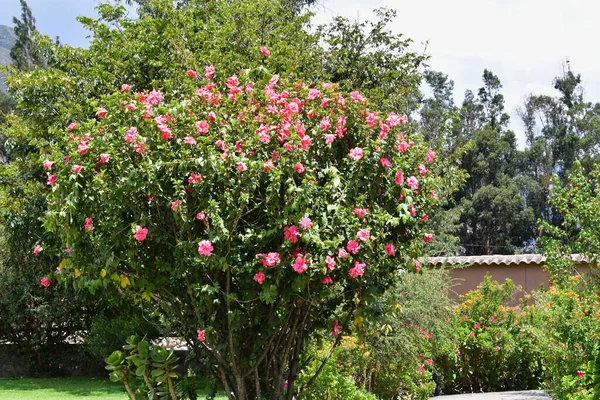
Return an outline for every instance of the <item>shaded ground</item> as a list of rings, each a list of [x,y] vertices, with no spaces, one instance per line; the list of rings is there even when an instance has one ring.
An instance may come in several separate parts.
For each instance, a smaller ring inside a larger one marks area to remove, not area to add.
[[[542,391],[516,391],[514,392],[484,393],[468,394],[441,396],[431,398],[437,400],[550,400],[551,398]]]

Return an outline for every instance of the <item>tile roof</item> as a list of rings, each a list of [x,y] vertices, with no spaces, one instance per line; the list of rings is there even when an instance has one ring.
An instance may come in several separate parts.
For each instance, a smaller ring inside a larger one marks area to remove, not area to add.
[[[519,254],[515,255],[500,255],[478,256],[432,257],[424,258],[424,263],[430,266],[447,265],[507,265],[530,264],[544,264],[546,260],[546,256],[541,254]],[[577,262],[583,262],[585,261],[584,257],[578,254],[572,254],[571,257],[572,261]]]

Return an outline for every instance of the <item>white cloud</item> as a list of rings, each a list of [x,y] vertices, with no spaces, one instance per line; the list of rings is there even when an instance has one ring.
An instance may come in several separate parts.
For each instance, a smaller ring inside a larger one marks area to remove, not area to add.
[[[521,123],[515,111],[528,93],[555,94],[551,81],[562,72],[566,59],[570,60],[573,71],[582,74],[588,101],[600,100],[600,78],[597,73],[600,69],[600,54],[593,50],[592,40],[600,36],[600,25],[597,17],[600,6],[597,2],[585,0],[463,0],[452,1],[436,0],[406,1],[402,0],[326,0],[317,8],[316,23],[325,23],[335,15],[342,15],[351,18],[370,19],[374,8],[385,6],[397,10],[398,16],[393,30],[413,39],[415,49],[422,50],[424,43],[428,42],[427,51],[431,56],[430,67],[448,74],[455,82],[455,102],[460,103],[466,89],[475,90],[481,86],[481,75],[485,67],[500,77],[504,87],[502,91],[506,100],[506,110],[511,114],[511,128],[517,132],[520,146],[524,145]]]

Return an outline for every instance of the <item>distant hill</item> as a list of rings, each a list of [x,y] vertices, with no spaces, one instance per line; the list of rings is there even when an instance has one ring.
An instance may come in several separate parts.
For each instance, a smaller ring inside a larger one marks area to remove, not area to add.
[[[14,33],[12,28],[5,25],[0,25],[0,65],[6,65],[11,63],[10,54],[10,50],[16,40]],[[0,90],[7,90],[2,84],[2,76],[0,76]]]

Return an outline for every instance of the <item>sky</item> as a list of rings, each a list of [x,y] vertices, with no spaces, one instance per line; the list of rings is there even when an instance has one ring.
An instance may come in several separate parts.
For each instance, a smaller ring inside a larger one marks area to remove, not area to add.
[[[427,42],[427,52],[431,57],[429,64],[431,69],[442,71],[455,81],[455,103],[461,104],[465,89],[476,91],[481,85],[481,77],[485,67],[495,73],[502,80],[506,111],[511,115],[511,128],[517,132],[520,147],[524,146],[523,128],[516,111],[529,93],[555,95],[551,80],[562,73],[568,60],[573,71],[582,75],[587,101],[600,101],[600,52],[596,51],[592,41],[600,36],[600,24],[598,20],[600,4],[592,0],[396,0],[319,0],[315,20],[317,24],[326,22],[337,15],[364,20],[373,18],[372,9],[384,6],[397,10],[398,16],[392,29],[414,40],[413,50],[423,51]],[[62,42],[74,46],[86,46],[88,33],[74,18],[79,15],[93,16],[97,0],[28,0],[41,32],[60,37]],[[12,25],[12,15],[20,15],[19,0],[0,0],[0,24]]]

